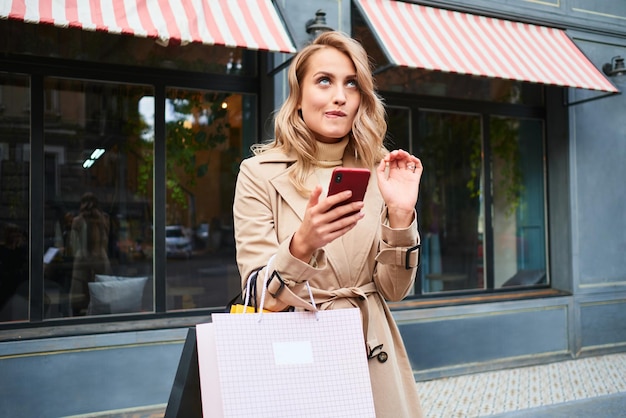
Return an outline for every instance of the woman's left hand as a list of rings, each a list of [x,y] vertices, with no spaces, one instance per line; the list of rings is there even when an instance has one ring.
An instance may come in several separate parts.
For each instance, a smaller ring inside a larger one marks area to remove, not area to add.
[[[382,159],[377,169],[377,176],[379,189],[388,209],[389,226],[393,228],[401,228],[408,227],[413,220],[414,209],[417,202],[419,191],[419,186],[423,169],[421,162],[418,158],[403,150],[394,150]]]

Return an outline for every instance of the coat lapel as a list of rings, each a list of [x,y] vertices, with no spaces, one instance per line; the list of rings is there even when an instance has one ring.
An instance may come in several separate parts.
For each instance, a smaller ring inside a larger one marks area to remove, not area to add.
[[[290,206],[302,222],[308,202],[308,198],[303,197],[299,194],[291,183],[289,176],[289,170],[286,170],[273,179],[272,178],[271,183],[286,204]],[[316,185],[313,179],[309,176],[307,184],[307,188],[312,189]]]
[[[297,160],[295,155],[287,155],[281,152],[269,151],[259,155],[260,163],[262,167],[270,173],[269,180],[276,192],[282,199],[297,215],[302,221],[308,200],[298,193],[291,183],[289,175],[292,168],[292,164]]]

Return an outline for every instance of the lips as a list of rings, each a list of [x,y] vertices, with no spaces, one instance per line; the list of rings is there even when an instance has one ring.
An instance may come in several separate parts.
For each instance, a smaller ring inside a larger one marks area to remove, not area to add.
[[[335,110],[333,111],[329,111],[325,113],[327,116],[334,117],[344,117],[348,115],[344,112],[339,110]]]

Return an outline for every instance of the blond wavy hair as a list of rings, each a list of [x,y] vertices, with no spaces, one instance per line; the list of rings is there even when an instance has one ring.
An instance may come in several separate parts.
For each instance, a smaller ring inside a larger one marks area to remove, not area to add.
[[[357,83],[360,93],[360,104],[350,132],[347,149],[356,154],[359,162],[365,168],[373,168],[387,152],[383,144],[387,126],[385,109],[381,98],[376,94],[369,58],[361,44],[344,33],[333,31],[323,33],[310,44],[303,48],[294,58],[288,70],[289,95],[275,116],[275,138],[267,143],[253,145],[252,150],[256,155],[271,149],[277,149],[287,154],[295,153],[297,160],[290,173],[292,182],[300,194],[306,196],[311,192],[305,188],[306,175],[315,164],[317,149],[317,142],[313,133],[304,122],[298,110],[302,95],[300,84],[309,67],[310,58],[317,52],[325,48],[334,48],[348,56],[355,66]]]

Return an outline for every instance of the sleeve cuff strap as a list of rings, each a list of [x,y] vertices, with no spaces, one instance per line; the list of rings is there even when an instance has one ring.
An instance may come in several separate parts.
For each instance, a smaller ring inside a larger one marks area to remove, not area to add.
[[[389,264],[402,266],[409,270],[418,267],[419,263],[419,259],[420,243],[412,247],[403,247],[387,248],[380,251],[375,260],[382,264]]]

